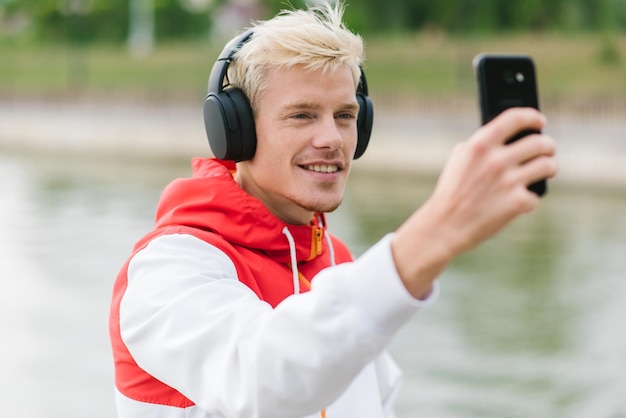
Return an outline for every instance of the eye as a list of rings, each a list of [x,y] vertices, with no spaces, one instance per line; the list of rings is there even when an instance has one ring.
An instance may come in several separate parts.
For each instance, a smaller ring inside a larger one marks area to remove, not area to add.
[[[295,119],[310,119],[312,116],[310,114],[306,113],[296,113],[292,115],[291,114],[290,118]]]
[[[357,115],[351,112],[344,112],[337,114],[335,117],[338,119],[355,119]]]

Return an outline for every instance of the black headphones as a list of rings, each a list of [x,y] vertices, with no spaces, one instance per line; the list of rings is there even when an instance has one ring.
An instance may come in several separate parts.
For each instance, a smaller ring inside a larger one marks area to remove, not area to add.
[[[248,30],[228,43],[219,56],[211,71],[208,83],[208,93],[204,103],[204,119],[206,132],[212,152],[219,159],[238,162],[251,159],[255,155],[257,139],[252,109],[249,101],[245,94],[238,88],[224,88],[223,82],[232,59],[236,52],[251,38],[253,31]],[[358,158],[363,155],[369,142],[373,124],[373,106],[371,100],[368,96],[368,90],[365,75],[361,68],[360,81],[355,94],[360,107],[357,119],[358,136],[354,159]]]

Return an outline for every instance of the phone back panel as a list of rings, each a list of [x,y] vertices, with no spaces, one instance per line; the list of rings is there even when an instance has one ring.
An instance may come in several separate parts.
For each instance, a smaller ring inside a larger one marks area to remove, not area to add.
[[[511,107],[532,107],[539,109],[537,93],[537,84],[534,63],[530,57],[521,55],[479,55],[475,62],[479,91],[479,99],[483,124],[487,123],[503,111]]]

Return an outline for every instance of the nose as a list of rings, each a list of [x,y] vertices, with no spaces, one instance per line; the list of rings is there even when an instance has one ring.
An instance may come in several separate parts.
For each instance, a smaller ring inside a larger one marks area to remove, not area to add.
[[[344,144],[343,132],[334,116],[329,116],[321,119],[313,141],[313,147],[320,149],[326,149],[332,151],[334,151],[342,148]]]

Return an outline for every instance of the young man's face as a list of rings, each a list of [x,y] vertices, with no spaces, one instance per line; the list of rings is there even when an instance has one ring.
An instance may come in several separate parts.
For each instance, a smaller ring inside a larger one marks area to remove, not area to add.
[[[253,159],[238,164],[237,180],[243,189],[263,202],[280,219],[289,223],[304,224],[309,222],[313,212],[328,212],[337,208],[341,202],[356,146],[357,138],[356,118],[359,110],[352,73],[347,65],[339,67],[335,72],[310,71],[300,66],[284,69],[271,69],[268,75],[267,88],[259,98],[255,118],[257,137],[257,149]]]

